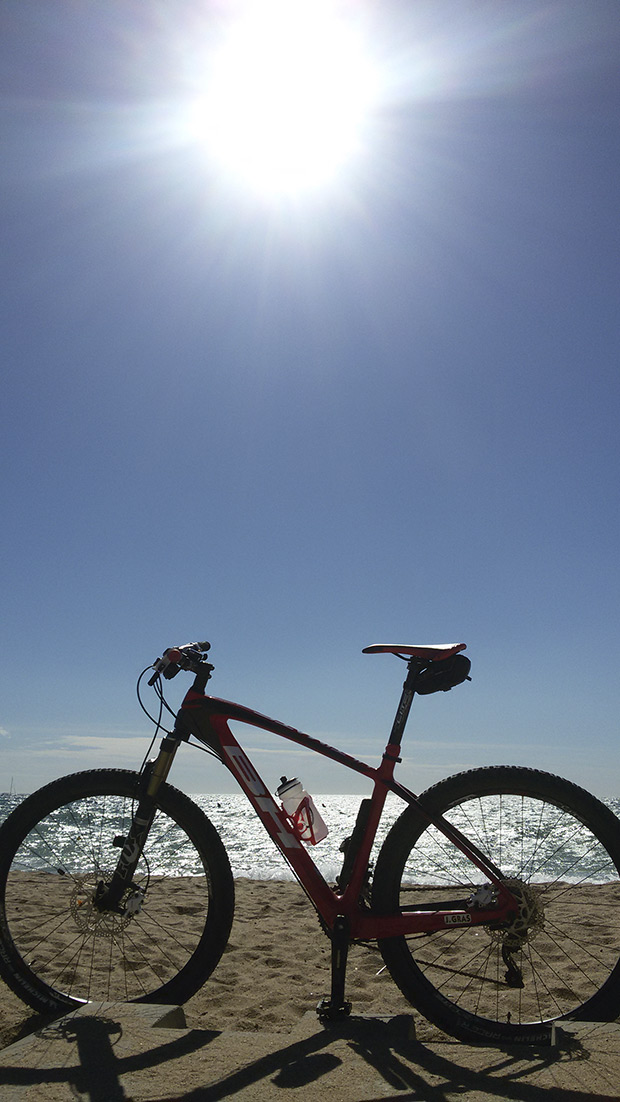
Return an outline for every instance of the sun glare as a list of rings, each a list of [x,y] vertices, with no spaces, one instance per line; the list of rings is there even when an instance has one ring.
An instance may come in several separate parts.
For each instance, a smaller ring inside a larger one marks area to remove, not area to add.
[[[230,25],[209,67],[206,91],[197,111],[196,122],[210,157],[245,186],[268,196],[295,195],[327,185],[363,147],[364,130],[377,92],[377,75],[359,29],[343,7],[318,0],[268,0],[244,5]]]

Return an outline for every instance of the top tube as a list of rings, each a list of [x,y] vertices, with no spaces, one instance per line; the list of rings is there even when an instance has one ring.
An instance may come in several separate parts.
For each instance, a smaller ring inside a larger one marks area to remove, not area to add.
[[[217,718],[244,723],[271,732],[325,756],[371,779],[375,777],[375,769],[362,761],[311,736],[242,705],[229,701],[209,696],[191,689],[186,695],[176,720],[175,731],[183,736],[187,729],[199,739],[217,750],[219,739],[210,722],[212,718]]]

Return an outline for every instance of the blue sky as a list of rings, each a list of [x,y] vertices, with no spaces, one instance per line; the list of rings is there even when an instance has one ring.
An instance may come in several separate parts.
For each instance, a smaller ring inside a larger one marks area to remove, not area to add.
[[[395,2],[347,6],[347,20],[362,22],[385,82],[359,153],[330,185],[309,194],[268,200],[228,181],[177,121],[201,67],[208,71],[227,4],[5,0],[0,10],[2,350],[2,623],[0,789],[29,791],[57,775],[92,766],[139,765],[151,734],[133,693],[136,676],[170,644],[211,639],[215,694],[245,703],[371,760],[377,759],[393,715],[405,667],[395,659],[360,654],[369,643],[465,641],[472,661],[472,683],[416,703],[400,776],[416,790],[458,769],[499,762],[525,763],[568,776],[602,795],[620,796],[618,510],[620,11],[616,0]],[[172,779],[191,792],[232,789],[222,770],[188,751],[178,759]],[[291,766],[314,791],[346,791],[349,777],[303,754]],[[291,763],[274,742],[252,734],[247,745],[268,785]],[[178,704],[188,682],[170,684],[169,702]]]

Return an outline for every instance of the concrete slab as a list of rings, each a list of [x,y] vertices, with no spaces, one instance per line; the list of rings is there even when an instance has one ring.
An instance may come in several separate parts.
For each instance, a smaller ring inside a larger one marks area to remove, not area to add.
[[[0,1052],[0,1102],[75,1102],[76,1098],[97,1102],[209,1102],[234,1098],[240,1102],[287,1102],[329,1092],[330,1102],[377,1102],[386,1099],[414,1099],[418,1102],[488,1102],[503,1098],[516,1102],[618,1102],[620,1098],[620,1025],[579,1023],[557,1032],[557,1046],[536,1050],[513,1046],[500,1049],[465,1045],[438,1034],[438,1041],[416,1041],[412,1016],[378,1017],[354,1016],[336,1025],[322,1026],[313,1012],[305,1014],[291,1034],[200,1030],[165,1024],[185,1020],[181,1008],[160,1008],[115,1003],[90,1006],[54,1022]]]

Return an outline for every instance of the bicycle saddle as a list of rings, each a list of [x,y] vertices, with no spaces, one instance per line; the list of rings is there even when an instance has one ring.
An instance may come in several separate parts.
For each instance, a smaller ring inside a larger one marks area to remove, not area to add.
[[[374,654],[383,653],[390,653],[396,655],[405,655],[431,661],[439,661],[451,657],[466,648],[466,644],[462,643],[450,644],[422,645],[376,644],[363,648],[362,653]]]

